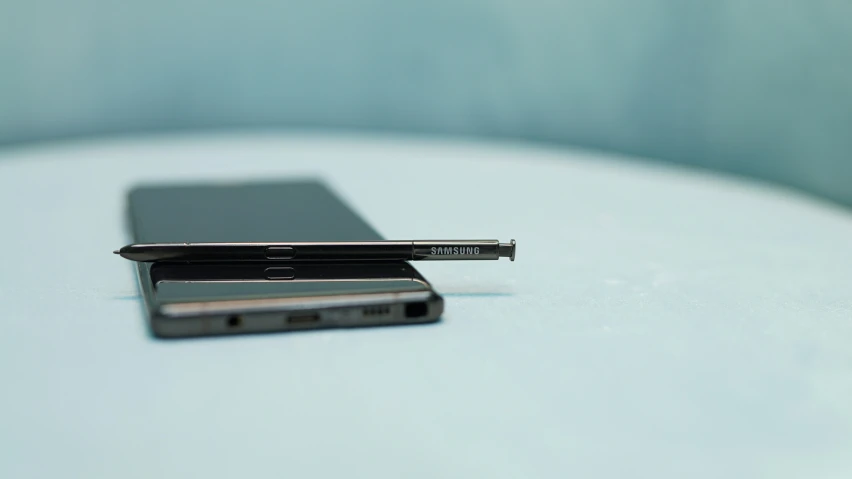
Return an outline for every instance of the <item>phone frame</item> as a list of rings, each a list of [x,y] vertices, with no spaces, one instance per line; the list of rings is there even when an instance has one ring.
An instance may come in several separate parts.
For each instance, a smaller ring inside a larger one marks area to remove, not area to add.
[[[407,261],[371,261],[369,265],[340,264],[323,262],[321,266],[268,261],[216,266],[213,262],[174,262],[136,263],[137,277],[147,313],[150,330],[156,337],[169,338],[387,325],[419,324],[439,321],[444,309],[444,300]],[[298,281],[376,281],[389,279],[415,281],[423,287],[417,291],[389,288],[387,292],[376,291],[339,294],[306,294],[300,296],[273,294],[250,298],[190,300],[175,302],[164,302],[157,298],[156,287],[164,281],[201,282],[263,282],[287,280]],[[137,211],[132,204],[142,191],[151,188],[150,194],[175,194],[177,188],[217,188],[217,184],[139,185],[128,193],[127,222],[132,236],[138,241],[135,227],[140,219],[156,213],[146,206]],[[255,185],[263,188],[292,186],[311,189],[322,187],[329,196],[321,195],[323,201],[331,201],[342,206],[336,213],[347,212],[357,218],[356,223],[371,229],[371,235],[378,235],[364,220],[330,189],[320,181],[305,179],[278,183],[260,182]],[[269,267],[300,268],[298,277],[271,277],[265,272]],[[393,272],[395,267],[408,271],[402,275]],[[241,183],[240,188],[252,188],[255,184]],[[156,273],[168,269],[172,272],[164,275]],[[319,238],[332,241],[337,238]]]
[[[156,298],[156,284],[150,271],[152,265],[148,263],[136,263],[139,281],[148,314],[150,330],[157,336],[164,338],[289,331],[318,329],[432,323],[438,320],[443,312],[445,302],[426,282],[419,279],[410,279],[424,284],[427,288],[421,291],[296,296],[292,297],[270,297],[247,299],[187,301],[178,303],[161,303]],[[232,277],[228,279],[214,278],[211,282],[232,281],[276,281],[252,277],[242,280]],[[303,281],[335,281],[335,279],[307,279]],[[376,281],[384,278],[366,278],[365,281]],[[158,282],[170,280],[161,278]]]

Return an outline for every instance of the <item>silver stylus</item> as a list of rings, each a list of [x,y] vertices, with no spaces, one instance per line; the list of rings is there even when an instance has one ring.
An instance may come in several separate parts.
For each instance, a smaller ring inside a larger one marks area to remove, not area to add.
[[[154,243],[129,245],[113,252],[131,260],[143,262],[170,261],[262,261],[266,260],[283,261],[327,261],[384,260],[494,260],[507,256],[514,262],[516,243],[514,239],[507,243],[501,243],[497,240],[456,240],[398,241],[328,242],[244,243]]]

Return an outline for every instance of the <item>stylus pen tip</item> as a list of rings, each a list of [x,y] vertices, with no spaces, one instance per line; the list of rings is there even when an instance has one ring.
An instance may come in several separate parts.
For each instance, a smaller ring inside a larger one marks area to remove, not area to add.
[[[116,254],[120,254],[120,250],[114,250],[113,253]]]

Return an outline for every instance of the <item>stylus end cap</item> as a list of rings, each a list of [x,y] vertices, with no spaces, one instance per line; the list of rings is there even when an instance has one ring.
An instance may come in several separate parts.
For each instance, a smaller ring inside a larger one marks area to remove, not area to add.
[[[515,261],[516,242],[513,238],[509,243],[500,243],[498,249],[499,257],[509,257],[511,261]]]

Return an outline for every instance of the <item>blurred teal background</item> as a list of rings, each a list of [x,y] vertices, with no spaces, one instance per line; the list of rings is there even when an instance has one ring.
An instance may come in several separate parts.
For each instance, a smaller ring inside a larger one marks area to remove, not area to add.
[[[372,0],[211,2],[150,0],[142,2],[4,0],[0,5],[0,145],[72,136],[196,128],[266,127],[353,128],[534,140],[585,147],[716,169],[781,182],[852,206],[852,2],[837,0],[780,3],[767,0],[676,1],[464,0],[417,2]]]

